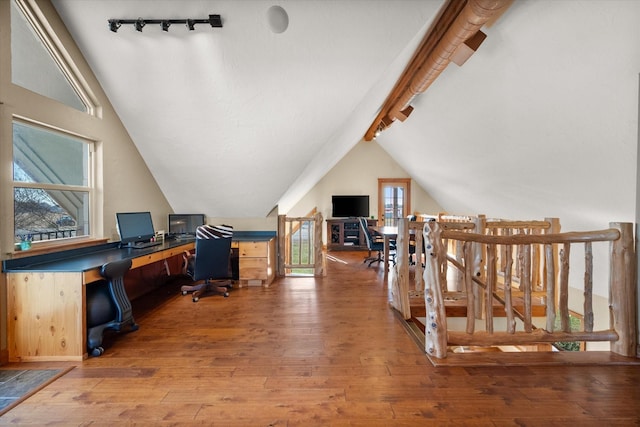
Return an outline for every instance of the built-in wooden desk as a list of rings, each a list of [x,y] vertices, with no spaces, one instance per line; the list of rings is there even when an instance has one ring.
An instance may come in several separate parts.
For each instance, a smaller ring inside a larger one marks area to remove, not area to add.
[[[102,278],[99,273],[100,267],[106,263],[128,258],[132,259],[132,269],[125,278],[125,286],[129,275],[133,277],[145,267],[164,263],[166,269],[171,264],[178,267],[183,251],[193,250],[195,240],[167,240],[161,245],[143,249],[118,248],[118,243],[112,243],[48,254],[3,261],[3,272],[6,276],[7,292],[7,334],[8,358],[10,362],[43,361],[80,361],[87,358],[86,298],[86,285]],[[240,280],[250,284],[269,285],[275,276],[275,232],[234,232],[234,245],[240,249]],[[132,300],[144,291],[135,289],[136,296],[128,295]],[[247,263],[243,266],[242,258],[243,248]],[[177,274],[176,269],[166,273]]]
[[[119,249],[117,243],[104,244],[93,247],[3,261],[3,270],[6,275],[7,291],[7,333],[8,357],[10,362],[39,361],[79,361],[87,357],[86,300],[86,285],[102,279],[98,270],[104,263],[130,258],[134,269],[158,262],[181,256],[182,252],[193,248],[195,243],[191,241],[168,241],[158,246],[142,249]]]

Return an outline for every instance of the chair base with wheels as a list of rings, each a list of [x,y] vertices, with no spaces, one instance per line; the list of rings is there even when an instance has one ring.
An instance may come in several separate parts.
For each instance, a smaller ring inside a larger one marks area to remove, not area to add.
[[[226,298],[229,296],[229,290],[233,288],[233,284],[231,280],[211,281],[207,279],[203,283],[192,285],[185,285],[181,286],[182,295],[186,295],[190,292],[192,292],[192,301],[197,302],[202,295],[209,293],[219,294]]]
[[[100,274],[105,280],[87,285],[86,296],[87,347],[90,355],[99,356],[105,352],[102,343],[105,330],[112,330],[119,332],[128,326],[132,332],[139,328],[132,315],[132,307],[124,287],[124,276],[131,267],[132,261],[128,259],[109,263],[101,267]]]
[[[382,251],[376,251],[378,255],[374,256],[371,255],[372,251],[370,250],[369,249],[367,257],[363,260],[363,264],[368,262],[368,266],[370,266],[374,263],[378,262],[379,263],[383,261],[384,261],[382,254]]]

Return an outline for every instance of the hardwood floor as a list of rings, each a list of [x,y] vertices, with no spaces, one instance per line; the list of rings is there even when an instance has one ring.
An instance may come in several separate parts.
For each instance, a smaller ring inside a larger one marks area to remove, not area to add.
[[[328,273],[325,278],[278,278],[269,288],[251,287],[232,290],[230,297],[208,296],[195,303],[170,286],[163,291],[163,302],[148,311],[134,300],[139,331],[105,339],[105,355],[78,363],[29,364],[35,367],[76,365],[74,369],[1,417],[0,424],[85,426],[122,425],[316,426],[511,425],[551,426],[556,425],[640,425],[640,366],[550,366],[434,367],[406,331],[387,304],[389,291],[383,280],[382,266],[368,268],[361,261],[366,252],[332,252],[341,262],[327,261]]]

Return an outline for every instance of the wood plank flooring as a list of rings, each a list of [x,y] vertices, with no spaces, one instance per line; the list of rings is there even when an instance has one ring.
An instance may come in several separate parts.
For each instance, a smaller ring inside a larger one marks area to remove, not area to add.
[[[105,339],[105,355],[78,363],[33,363],[33,368],[75,366],[73,370],[0,417],[0,424],[86,426],[136,425],[297,426],[415,426],[432,425],[511,426],[598,425],[619,426],[640,425],[640,368],[636,366],[548,366],[434,367],[388,306],[389,288],[383,280],[382,267],[368,267],[361,261],[366,252],[332,252],[343,262],[327,261],[328,271],[326,278],[278,278],[269,288],[253,287],[234,289],[229,298],[203,297],[197,304],[170,286],[163,290],[163,297],[153,309],[146,310],[138,300],[133,303],[140,330]]]

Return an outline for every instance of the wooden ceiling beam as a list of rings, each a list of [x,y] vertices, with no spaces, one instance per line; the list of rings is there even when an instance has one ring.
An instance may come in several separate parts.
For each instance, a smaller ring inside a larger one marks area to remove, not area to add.
[[[363,136],[366,141],[373,140],[377,132],[386,128],[398,119],[405,120],[409,115],[402,112],[407,110],[415,96],[425,91],[441,73],[451,61],[451,57],[458,47],[469,39],[475,36],[482,26],[493,18],[502,14],[504,10],[511,4],[512,0],[449,0],[425,37],[403,73],[387,98],[376,118]]]

